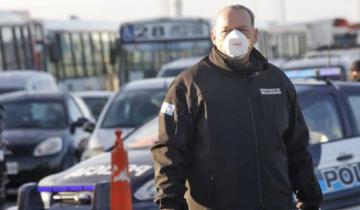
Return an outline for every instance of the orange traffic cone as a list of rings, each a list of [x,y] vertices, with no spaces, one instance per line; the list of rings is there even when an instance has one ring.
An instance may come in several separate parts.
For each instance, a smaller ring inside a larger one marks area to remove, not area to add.
[[[122,133],[121,130],[116,130],[115,133],[116,137],[115,146],[111,154],[111,169],[112,167],[110,194],[111,210],[132,210],[132,199],[130,181],[130,177],[128,169],[128,158],[127,153],[124,149],[123,142],[121,138]]]

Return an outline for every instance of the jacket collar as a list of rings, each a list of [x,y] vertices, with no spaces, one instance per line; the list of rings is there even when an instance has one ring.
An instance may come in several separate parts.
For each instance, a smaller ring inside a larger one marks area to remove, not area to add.
[[[239,73],[245,75],[249,75],[253,74],[257,72],[266,70],[268,66],[268,62],[266,58],[257,50],[253,48],[250,54],[249,64],[243,64],[239,62],[239,61],[228,56],[223,53],[216,48],[214,45],[209,55],[209,58],[210,62],[224,70]]]

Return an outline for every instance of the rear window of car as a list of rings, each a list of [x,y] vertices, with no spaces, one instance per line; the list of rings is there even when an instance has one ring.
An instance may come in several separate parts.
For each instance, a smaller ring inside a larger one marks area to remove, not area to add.
[[[108,101],[108,97],[82,97],[82,98],[85,103],[89,108],[93,115],[96,119],[98,118],[103,108],[107,102]]]

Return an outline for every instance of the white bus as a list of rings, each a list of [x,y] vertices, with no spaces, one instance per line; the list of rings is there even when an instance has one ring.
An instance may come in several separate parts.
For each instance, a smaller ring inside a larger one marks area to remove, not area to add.
[[[110,63],[110,49],[115,48],[117,32],[119,23],[99,21],[70,20],[60,21],[52,20],[37,21],[37,26],[45,34],[46,38],[44,41],[44,49],[49,58],[47,64],[47,68],[49,72],[56,76],[59,81],[60,85],[63,89],[75,91],[86,90],[117,90],[119,86],[118,77],[115,66]]]
[[[46,71],[54,75],[63,89],[70,90],[115,90],[119,87],[117,69],[110,63],[110,49],[116,48],[116,38],[118,29],[120,24],[115,22],[75,20],[34,20],[28,12],[18,12],[0,11],[0,70],[4,71],[28,69]]]
[[[276,24],[270,25],[265,29],[260,30],[258,45],[261,52],[263,52],[268,58],[296,58],[303,57],[305,53],[311,50],[314,51],[324,50],[345,49],[353,48],[360,45],[360,27],[355,24],[351,24],[345,19],[338,18],[334,19],[330,19],[303,23],[285,24]]]
[[[130,22],[122,24],[120,28],[120,36],[118,56],[120,63],[120,76],[121,82],[138,79],[151,77],[155,77],[163,64],[181,58],[206,55],[209,51],[211,47],[210,31],[211,31],[209,20],[197,18],[161,18],[151,20]]]
[[[30,14],[26,12],[22,12],[0,11],[0,71],[12,70],[17,69],[44,69],[44,64],[42,61],[42,57],[41,52],[37,51],[36,44],[36,40],[37,38],[35,34],[33,34],[33,23],[30,17]]]

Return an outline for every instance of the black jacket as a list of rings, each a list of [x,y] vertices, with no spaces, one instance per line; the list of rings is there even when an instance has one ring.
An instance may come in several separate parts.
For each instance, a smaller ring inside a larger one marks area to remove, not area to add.
[[[4,115],[5,113],[4,108],[2,104],[0,104],[0,135],[1,135],[2,132],[4,128]],[[1,140],[1,136],[0,136],[0,140]]]
[[[322,198],[321,191],[313,171],[312,159],[307,149],[309,136],[301,111],[298,104],[295,90],[292,84],[282,71],[268,62],[256,49],[252,51],[249,64],[243,65],[233,60],[214,48],[209,55],[197,64],[180,74],[171,85],[159,115],[159,140],[152,149],[152,153],[155,167],[155,180],[157,191],[156,202],[160,204],[161,209],[186,209],[197,210],[204,209],[227,210],[289,210],[291,205],[292,192],[296,193],[299,200],[303,202],[309,209],[317,209]],[[184,198],[186,180],[191,195]]]

